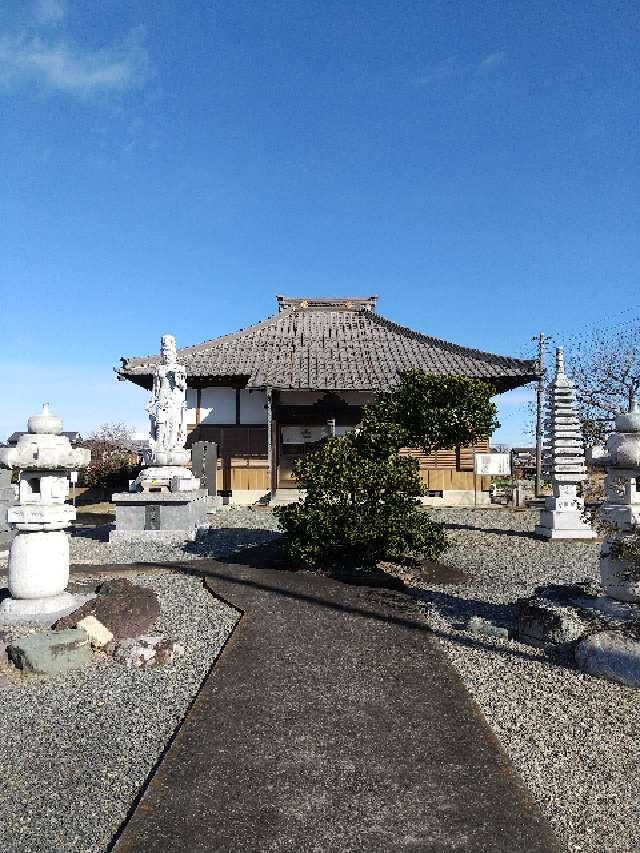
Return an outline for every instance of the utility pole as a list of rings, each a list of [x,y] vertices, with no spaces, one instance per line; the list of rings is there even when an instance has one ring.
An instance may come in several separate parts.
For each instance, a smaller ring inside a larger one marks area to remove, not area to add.
[[[545,334],[541,331],[537,337],[532,339],[538,342],[538,378],[536,396],[536,462],[535,485],[535,494],[536,498],[542,497],[542,410],[544,390],[544,370]]]

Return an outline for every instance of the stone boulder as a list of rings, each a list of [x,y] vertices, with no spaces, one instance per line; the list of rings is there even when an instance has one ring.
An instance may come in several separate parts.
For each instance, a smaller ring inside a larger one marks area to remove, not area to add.
[[[640,637],[636,631],[632,633],[612,630],[598,632],[590,635],[581,640],[577,645],[574,652],[576,663],[581,670],[592,675],[597,676],[632,687],[640,687]]]
[[[522,598],[517,601],[518,621],[518,636],[521,642],[529,643],[534,645],[550,643],[559,644],[574,642],[582,637],[589,629],[589,623],[583,619],[578,611],[574,607],[565,606],[542,597],[533,596],[528,598]]]
[[[160,606],[157,595],[153,590],[139,586],[124,578],[118,578],[104,583],[98,588],[96,597],[68,615],[57,621],[55,627],[59,629],[75,627],[88,616],[93,616],[111,633],[116,641],[137,637],[146,633],[160,615]]]
[[[91,650],[87,633],[80,629],[69,629],[65,630],[29,634],[14,640],[9,649],[9,655],[17,668],[30,672],[50,675],[54,675],[87,665],[91,657]]]
[[[118,644],[114,651],[114,660],[124,664],[131,668],[147,669],[156,666],[172,663],[175,657],[180,656],[184,651],[184,647],[179,643],[169,640],[163,635],[146,635],[134,639],[130,639]]]

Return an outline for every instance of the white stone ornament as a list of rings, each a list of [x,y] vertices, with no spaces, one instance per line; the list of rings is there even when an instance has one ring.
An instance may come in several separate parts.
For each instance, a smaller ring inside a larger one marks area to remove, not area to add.
[[[585,462],[584,445],[580,423],[575,410],[575,394],[573,384],[565,373],[563,348],[556,348],[556,373],[550,387],[547,411],[547,433],[545,445],[545,469],[552,479],[553,496],[545,498],[545,506],[540,515],[540,521],[535,530],[537,535],[548,540],[565,539],[596,539],[596,533],[584,518],[584,500],[577,495],[577,484],[588,479]]]
[[[146,467],[135,482],[134,490],[194,491],[200,488],[200,482],[187,467],[191,458],[190,451],[184,448],[187,437],[186,406],[187,376],[185,368],[177,361],[176,341],[173,335],[162,335],[160,350],[160,363],[155,367],[151,400],[147,403],[146,410],[149,415],[151,425],[149,447],[144,456]]]
[[[600,558],[601,584],[605,592],[613,598],[628,602],[640,602],[640,568],[631,561],[615,557],[616,544],[623,543],[627,535],[640,529],[640,412],[634,399],[629,412],[620,414],[615,418],[615,432],[611,434],[607,442],[607,454],[599,458],[598,463],[607,467],[605,485],[606,500],[600,511],[601,517],[612,526],[613,530],[603,541]]]
[[[14,448],[0,448],[0,466],[20,469],[19,502],[8,510],[7,520],[17,532],[10,549],[8,567],[9,598],[5,598],[0,605],[0,617],[23,619],[61,612],[78,606],[78,598],[65,591],[69,578],[69,543],[65,529],[76,516],[75,507],[64,503],[69,493],[67,471],[89,464],[90,450],[82,448],[72,448],[68,438],[62,435],[62,421],[50,412],[48,404],[44,404],[42,412],[28,419],[28,432],[22,435]]]

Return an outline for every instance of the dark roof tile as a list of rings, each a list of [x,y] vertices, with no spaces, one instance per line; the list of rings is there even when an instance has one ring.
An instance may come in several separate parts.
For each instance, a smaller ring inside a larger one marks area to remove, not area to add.
[[[178,351],[179,358],[191,379],[202,384],[235,378],[245,383],[248,388],[272,387],[281,389],[386,390],[396,384],[401,371],[411,368],[421,368],[430,374],[459,375],[488,379],[500,391],[526,384],[536,377],[535,362],[480,351],[428,336],[399,325],[374,312],[371,305],[347,305],[350,300],[319,300],[308,298],[309,307],[286,308],[251,327]],[[123,358],[118,376],[149,387],[153,367],[159,360],[159,355],[135,358]]]

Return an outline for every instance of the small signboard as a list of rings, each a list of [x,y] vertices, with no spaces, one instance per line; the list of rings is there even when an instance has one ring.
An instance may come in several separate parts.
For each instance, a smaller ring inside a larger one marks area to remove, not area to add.
[[[476,453],[474,456],[474,474],[479,475],[506,476],[511,475],[511,453]]]

